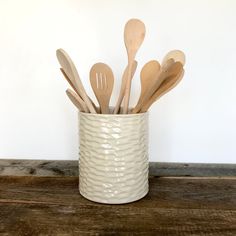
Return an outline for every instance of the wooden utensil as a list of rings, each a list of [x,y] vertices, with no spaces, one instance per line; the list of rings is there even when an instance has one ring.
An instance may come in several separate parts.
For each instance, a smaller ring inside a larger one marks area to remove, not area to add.
[[[79,94],[81,96],[88,108],[91,113],[97,113],[90,100],[87,95],[80,78],[75,66],[73,62],[67,53],[62,49],[58,49],[56,52],[58,60],[63,69],[72,82]]]
[[[183,66],[182,65],[180,62],[176,62],[170,66],[168,70],[161,70],[161,71],[157,77],[157,78],[154,85],[151,87],[149,87],[149,88],[143,96],[143,98],[141,102],[135,106],[135,107],[132,111],[132,113],[138,113],[146,102],[147,102],[154,93],[159,87],[163,81],[167,78],[172,76],[176,76],[179,73]]]
[[[177,76],[172,76],[164,80],[162,84],[161,84],[159,88],[152,96],[144,106],[142,107],[140,112],[142,113],[147,111],[154,102],[156,101],[165,94],[175,87],[182,79],[184,75],[184,69],[182,69]]]
[[[61,71],[64,77],[73,89],[78,95],[83,100],[79,93],[79,92],[73,83],[67,75],[63,69],[64,68],[60,68]],[[97,113],[100,113],[100,109],[97,107],[95,105],[90,97],[88,95],[88,97],[91,102]],[[86,106],[86,105],[84,102],[85,106]]]
[[[67,95],[73,104],[82,112],[90,113],[89,112],[89,111],[85,103],[80,97],[80,96],[73,91],[74,90],[68,89],[67,88],[66,93]]]
[[[142,43],[144,39],[145,35],[145,26],[143,22],[137,19],[131,19],[126,23],[124,31],[124,40],[127,52],[128,58],[128,64],[127,81],[125,90],[124,103],[123,114],[127,114],[128,113],[128,109],[130,96],[131,83],[132,71],[132,65],[135,58],[136,54]]]
[[[67,75],[63,69],[64,68],[60,68],[60,70],[64,77],[73,89],[79,96],[79,92],[73,83]]]
[[[144,65],[142,69],[140,74],[141,86],[141,93],[138,101],[137,104],[138,107],[140,103],[141,103],[144,96],[149,89],[151,87],[154,85],[157,78],[157,76],[160,72],[160,66],[159,62],[155,60],[152,60],[150,61]]]
[[[171,58],[166,61],[164,62],[166,63],[162,63],[161,67],[163,71],[168,70],[171,65],[175,63],[173,62],[175,62],[173,58]]]
[[[123,74],[122,79],[120,91],[119,97],[116,104],[115,109],[114,108],[113,114],[117,114],[119,112],[120,108],[120,106],[124,97],[126,84],[127,80],[128,72],[128,66],[127,66]],[[137,67],[137,61],[134,60],[132,65],[131,78],[132,79]]]
[[[102,115],[103,114],[108,114],[109,112],[109,103],[114,83],[114,78],[113,73],[110,67],[107,65],[103,63],[97,63],[92,66],[92,67],[90,71],[90,81],[92,88],[100,106]]]
[[[180,50],[173,50],[169,52],[168,52],[165,57],[164,56],[162,63],[162,67],[169,59],[173,59],[175,61],[173,62],[178,62],[178,61],[182,63],[183,67],[185,65],[186,57],[185,59],[185,54]]]

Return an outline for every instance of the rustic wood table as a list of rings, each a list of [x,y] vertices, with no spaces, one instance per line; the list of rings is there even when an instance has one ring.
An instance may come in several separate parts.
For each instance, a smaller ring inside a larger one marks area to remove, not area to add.
[[[186,236],[193,235],[220,235],[218,236],[236,235],[236,178],[208,178],[180,177],[158,178],[154,177],[150,178],[150,192],[146,197],[139,201],[133,203],[121,205],[105,205],[91,202],[79,195],[78,188],[78,177],[12,177],[0,176],[0,235],[12,235],[16,236],[21,235],[28,235],[30,236],[41,235],[156,235]]]

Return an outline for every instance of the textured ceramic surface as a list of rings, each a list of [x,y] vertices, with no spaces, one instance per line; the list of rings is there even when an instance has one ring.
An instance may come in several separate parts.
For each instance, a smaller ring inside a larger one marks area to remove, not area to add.
[[[148,113],[141,114],[119,115],[105,115],[97,114],[79,113],[80,150],[79,167],[79,189],[81,194],[86,198],[96,202],[112,204],[117,204],[126,203],[138,200],[146,195],[148,191]]]

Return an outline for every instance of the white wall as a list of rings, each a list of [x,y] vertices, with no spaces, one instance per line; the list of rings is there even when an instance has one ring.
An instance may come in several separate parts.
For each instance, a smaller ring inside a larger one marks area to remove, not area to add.
[[[97,1],[87,0],[0,0],[0,158],[65,159],[77,159],[78,146],[77,127],[77,111],[68,100],[64,91],[68,86],[59,71],[59,65],[56,59],[55,52],[57,48],[63,48],[71,55],[78,67],[79,72],[88,91],[92,94],[88,80],[89,70],[93,63],[100,61],[106,62],[113,68],[116,78],[115,90],[112,103],[117,96],[122,72],[127,62],[125,48],[123,44],[123,28],[126,21],[130,18],[139,18],[146,23],[147,33],[144,43],[137,56],[139,65],[138,72],[144,63],[151,59],[161,59],[167,51],[174,49],[181,49],[186,53],[187,59],[185,78],[178,87],[155,104],[150,111],[150,161],[179,162],[191,162],[236,163],[236,111],[235,107],[236,97],[236,70],[235,66],[236,48],[236,1],[232,0],[180,0],[176,1],[166,0],[130,0],[126,1],[118,0],[101,0]],[[139,93],[139,72],[133,81],[132,104],[137,100]]]

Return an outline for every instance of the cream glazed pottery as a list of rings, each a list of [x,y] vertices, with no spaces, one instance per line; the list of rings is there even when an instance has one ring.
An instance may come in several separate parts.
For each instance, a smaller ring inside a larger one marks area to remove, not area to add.
[[[148,113],[130,114],[125,115],[99,114],[84,113],[80,112],[79,117],[80,157],[79,158],[79,190],[82,196],[90,200],[101,203],[112,204],[120,204],[132,202],[143,198],[148,192],[148,117]]]

